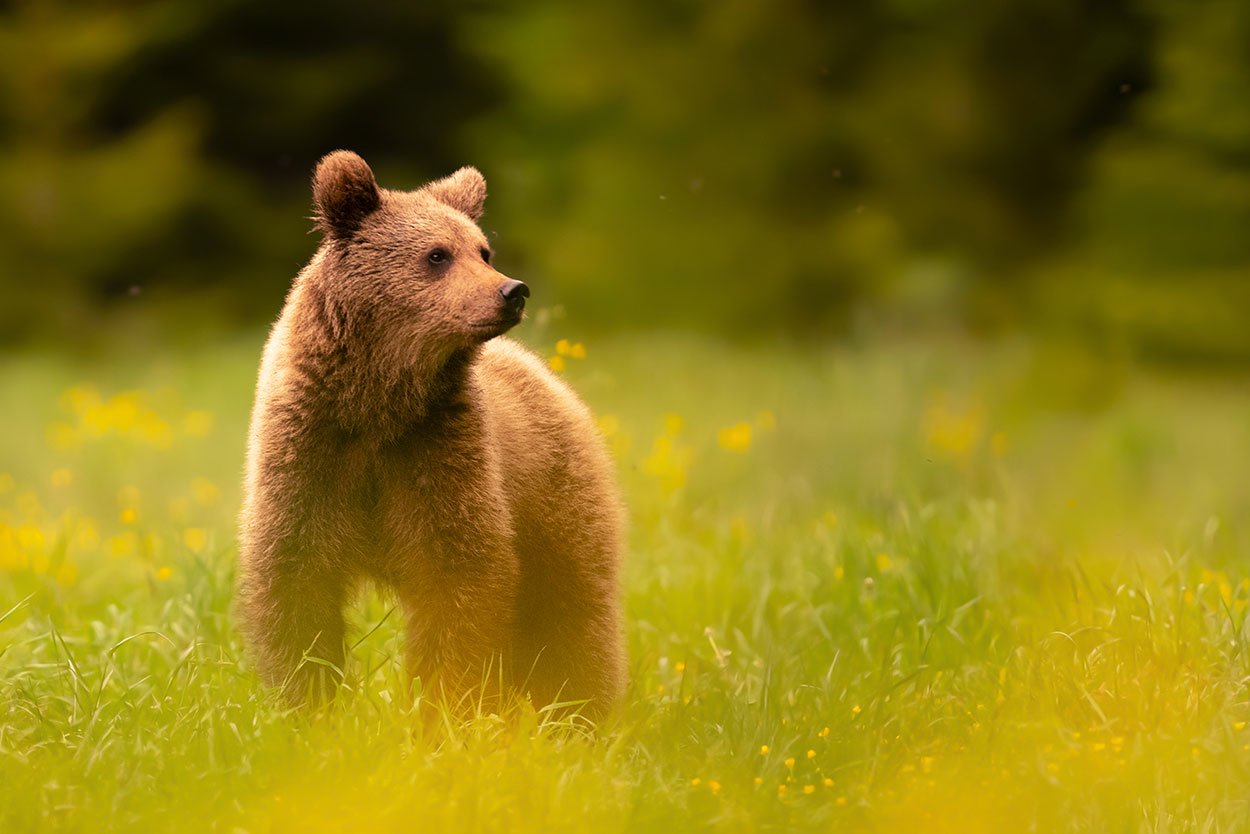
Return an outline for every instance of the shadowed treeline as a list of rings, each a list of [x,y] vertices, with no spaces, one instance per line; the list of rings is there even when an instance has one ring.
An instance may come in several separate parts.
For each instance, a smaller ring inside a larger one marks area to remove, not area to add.
[[[270,319],[293,274],[311,253],[307,175],[321,153],[348,146],[368,157],[384,186],[410,188],[468,162],[482,168],[493,189],[484,226],[497,234],[501,269],[534,285],[539,305],[562,304],[589,327],[690,327],[738,333],[842,334],[880,325],[1045,326],[1110,348],[1190,360],[1226,361],[1250,357],[1250,333],[1241,323],[1250,300],[1250,10],[1237,0],[1172,3],[1146,0],[985,2],[691,2],[350,4],[312,0],[297,11],[236,0],[73,4],[25,0],[0,9],[0,334],[6,342],[81,336],[120,314],[182,330]]]

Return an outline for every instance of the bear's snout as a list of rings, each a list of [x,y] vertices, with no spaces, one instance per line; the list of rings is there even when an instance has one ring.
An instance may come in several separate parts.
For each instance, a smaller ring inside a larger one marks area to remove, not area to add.
[[[518,280],[510,279],[501,285],[498,291],[509,313],[518,315],[524,310],[526,298],[530,296],[530,290],[524,282]]]

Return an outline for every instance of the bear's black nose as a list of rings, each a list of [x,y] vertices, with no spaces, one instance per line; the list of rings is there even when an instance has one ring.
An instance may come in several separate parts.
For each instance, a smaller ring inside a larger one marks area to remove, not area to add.
[[[520,281],[510,279],[499,288],[499,293],[505,304],[511,310],[518,313],[524,309],[526,298],[531,294],[527,285]]]

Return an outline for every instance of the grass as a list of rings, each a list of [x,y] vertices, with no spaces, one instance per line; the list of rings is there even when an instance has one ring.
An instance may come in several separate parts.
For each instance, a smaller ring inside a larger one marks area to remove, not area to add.
[[[397,659],[398,627],[383,596],[360,600],[348,684],[333,708],[313,716],[286,712],[250,670],[231,616],[235,514],[246,418],[262,333],[158,357],[122,348],[100,360],[21,354],[0,362],[0,824],[0,831],[916,831],[1250,831],[1250,657],[1247,652],[1250,390],[1243,379],[1169,378],[1057,345],[873,344],[824,348],[734,347],[691,337],[655,335],[560,346],[541,317],[525,338],[554,356],[595,409],[618,458],[633,525],[625,589],[633,682],[620,713],[594,732],[529,708],[432,729],[417,721]]]

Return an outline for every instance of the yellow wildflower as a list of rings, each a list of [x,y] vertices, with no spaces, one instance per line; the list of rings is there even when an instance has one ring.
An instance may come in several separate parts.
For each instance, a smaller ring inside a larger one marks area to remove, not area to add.
[[[67,562],[63,562],[58,569],[55,578],[56,583],[64,587],[69,587],[76,583],[78,576],[78,568],[73,563]]]
[[[183,532],[183,542],[188,549],[195,553],[201,553],[207,545],[208,539],[207,529],[194,527],[192,528],[186,528]]]
[[[220,499],[221,495],[219,488],[209,479],[202,477],[197,477],[191,481],[191,491],[193,499],[202,506],[210,506],[217,503]]]
[[[752,440],[752,431],[749,423],[740,423],[721,429],[718,433],[718,444],[723,448],[732,452],[741,453],[749,450]]]

